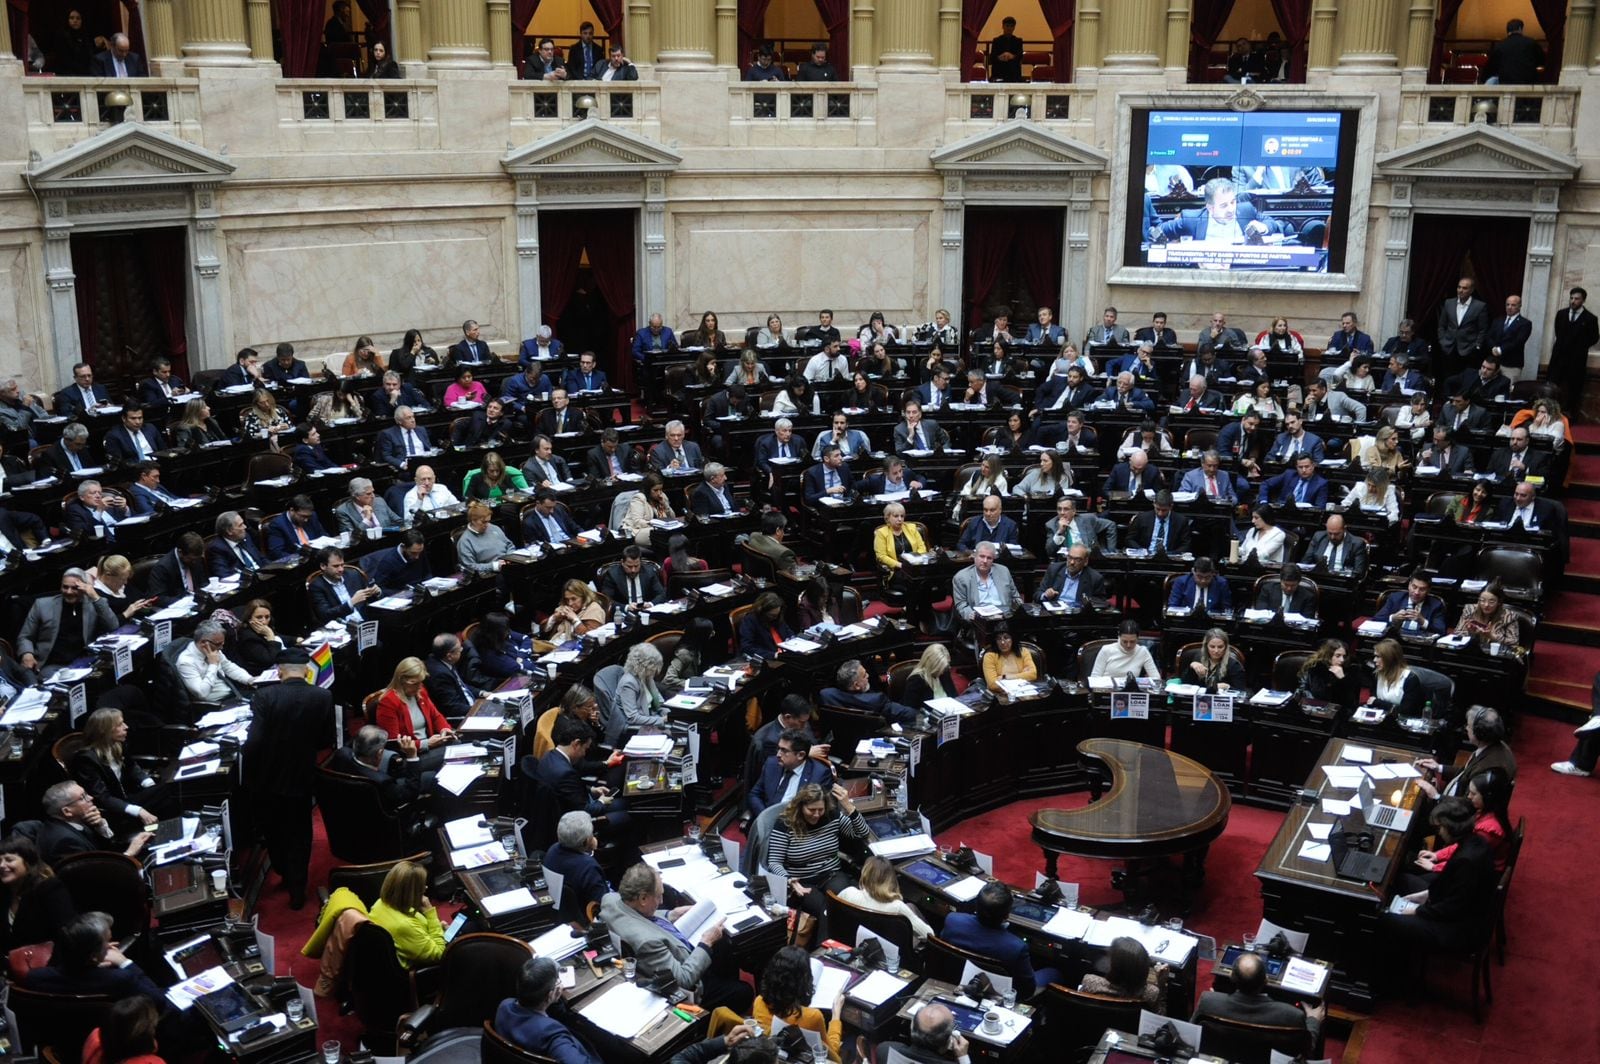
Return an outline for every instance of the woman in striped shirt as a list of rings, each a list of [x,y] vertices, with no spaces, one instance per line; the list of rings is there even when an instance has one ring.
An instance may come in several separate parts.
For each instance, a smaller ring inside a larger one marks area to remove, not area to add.
[[[850,879],[841,872],[841,835],[846,835],[865,841],[870,837],[869,826],[850,800],[846,789],[836,784],[832,789],[832,802],[819,784],[809,784],[800,788],[779,818],[767,845],[764,865],[771,872],[788,877],[790,903],[819,922],[814,940],[827,939],[826,919],[827,893],[841,891],[850,885]]]

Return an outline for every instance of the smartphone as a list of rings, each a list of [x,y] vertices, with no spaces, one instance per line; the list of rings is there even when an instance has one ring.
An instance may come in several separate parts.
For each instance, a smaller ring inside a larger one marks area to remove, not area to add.
[[[445,930],[444,934],[444,938],[448,945],[461,931],[468,921],[468,917],[464,911],[457,913]]]

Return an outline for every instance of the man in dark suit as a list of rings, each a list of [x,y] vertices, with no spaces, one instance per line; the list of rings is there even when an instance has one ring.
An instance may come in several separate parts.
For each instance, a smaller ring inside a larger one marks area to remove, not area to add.
[[[326,535],[311,499],[308,495],[296,495],[290,499],[287,510],[271,519],[267,524],[264,535],[266,557],[274,560],[298,554],[301,548],[312,540]]]
[[[208,581],[206,570],[206,545],[203,537],[193,531],[182,534],[173,550],[167,552],[151,570],[146,591],[163,606],[200,590]]]
[[[545,851],[542,868],[562,877],[561,897],[555,911],[560,919],[586,922],[589,902],[597,902],[612,889],[599,863],[593,856],[598,847],[593,818],[582,810],[571,810],[561,815],[556,828],[556,844]]]
[[[239,512],[230,510],[218,515],[215,526],[216,535],[205,551],[206,567],[210,576],[224,578],[239,574],[246,574],[259,570],[267,560],[256,547],[243,517]]]
[[[997,495],[989,495],[983,499],[981,515],[975,519],[970,519],[963,528],[955,549],[959,551],[975,550],[979,542],[990,542],[999,545],[1020,543],[1019,529],[1015,521],[1002,513],[1002,498]]]
[[[859,660],[852,659],[841,664],[836,671],[836,686],[825,688],[820,692],[819,700],[822,705],[843,707],[877,715],[889,722],[909,726],[916,723],[917,709],[893,701],[886,692],[871,690],[869,673]]]
[[[382,589],[366,580],[358,570],[346,566],[343,552],[336,548],[323,548],[316,557],[321,573],[308,582],[308,591],[314,623],[319,626],[336,619],[362,621],[360,606],[383,595]]]
[[[441,713],[449,719],[459,719],[467,714],[487,683],[487,678],[474,674],[464,653],[465,648],[460,638],[451,633],[440,633],[433,638],[429,655],[425,660],[427,675],[425,682],[427,692]]]
[[[1256,953],[1244,953],[1234,965],[1233,992],[1207,991],[1202,994],[1191,1021],[1198,1024],[1211,1017],[1273,1027],[1306,1027],[1306,1039],[1300,1050],[1307,1051],[1317,1045],[1321,1025],[1327,1009],[1321,1004],[1302,1010],[1298,1005],[1273,999],[1266,994],[1267,974],[1265,961]]]
[[[1225,612],[1231,609],[1231,593],[1227,579],[1219,579],[1215,565],[1209,557],[1197,557],[1189,572],[1174,580],[1167,602],[1167,609],[1191,609],[1197,612]]]
[[[1270,504],[1284,506],[1305,505],[1319,509],[1326,505],[1330,488],[1327,481],[1317,473],[1316,463],[1309,454],[1302,453],[1292,467],[1286,469],[1271,479],[1262,483],[1257,505]]]
[[[1397,626],[1401,631],[1415,633],[1428,632],[1435,635],[1444,635],[1448,629],[1444,606],[1440,598],[1431,594],[1431,576],[1420,568],[1411,575],[1406,589],[1389,594],[1372,620]]]
[[[1570,557],[1570,543],[1568,537],[1566,512],[1561,504],[1553,500],[1538,497],[1533,485],[1524,481],[1517,484],[1513,490],[1512,498],[1502,501],[1497,514],[1498,519],[1510,525],[1518,524],[1527,531],[1541,531],[1550,533],[1557,543],[1556,559],[1547,559],[1547,567],[1559,571]],[[1550,565],[1552,560],[1559,564]]]
[[[1167,326],[1168,316],[1159,312],[1152,315],[1151,325],[1136,330],[1132,338],[1135,343],[1149,343],[1154,346],[1170,348],[1179,346],[1175,331]]]
[[[637,68],[627,60],[624,49],[621,44],[614,43],[610,48],[609,59],[607,65],[600,74],[600,81],[638,81],[638,75]]]
[[[528,543],[560,544],[568,542],[579,534],[580,529],[570,516],[565,507],[558,504],[556,493],[549,489],[540,489],[536,494],[534,507],[523,521],[523,540]]]
[[[1174,405],[1180,407],[1186,412],[1194,412],[1221,411],[1227,404],[1222,394],[1210,387],[1206,376],[1196,373],[1188,379],[1187,389],[1177,396]]]
[[[1457,441],[1464,443],[1467,436],[1486,434],[1492,431],[1498,423],[1489,411],[1474,403],[1466,394],[1452,393],[1450,400],[1441,410],[1437,423],[1448,427]]]
[[[803,479],[803,496],[807,505],[814,508],[822,504],[823,499],[848,500],[853,484],[853,475],[844,460],[842,450],[836,445],[830,444],[823,450],[822,461],[807,470]]]
[[[152,375],[140,382],[137,394],[138,404],[164,410],[174,401],[182,402],[193,396],[182,380],[173,375],[171,360],[159,357],[152,366]]]
[[[250,767],[242,772],[241,785],[252,802],[256,824],[265,836],[271,864],[288,889],[291,909],[304,907],[312,839],[311,807],[316,756],[336,742],[332,692],[306,682],[310,661],[309,651],[293,646],[279,653],[277,665],[280,683],[260,686],[252,699],[252,719],[240,758]]]
[[[1487,304],[1474,296],[1475,282],[1470,278],[1461,278],[1458,282],[1455,296],[1444,301],[1440,308],[1437,321],[1438,359],[1434,369],[1437,380],[1456,374],[1471,361],[1477,360],[1482,341],[1489,327],[1489,314]]]
[[[603,48],[594,38],[594,23],[586,20],[579,26],[579,39],[569,50],[566,60],[566,66],[569,80],[594,80],[600,78],[605,62],[605,53]]]
[[[1364,538],[1348,533],[1343,515],[1332,514],[1327,517],[1324,528],[1312,536],[1301,560],[1313,564],[1321,571],[1348,572],[1358,579],[1364,574],[1367,564],[1368,545]]]
[[[1130,522],[1127,537],[1124,541],[1128,547],[1147,550],[1153,553],[1185,553],[1188,548],[1191,530],[1188,518],[1174,512],[1174,502],[1170,492],[1164,489],[1156,493],[1153,509],[1136,514]]]
[[[478,322],[469,319],[462,324],[462,340],[449,348],[449,355],[454,364],[489,364],[493,359],[488,344],[480,339],[480,330]]]
[[[95,538],[114,544],[117,534],[116,523],[130,515],[127,503],[118,496],[109,495],[97,480],[81,480],[77,486],[76,497],[63,506],[62,525],[64,530],[83,539]]]
[[[1269,461],[1290,461],[1295,455],[1306,454],[1319,463],[1325,456],[1325,444],[1321,438],[1305,429],[1302,417],[1294,411],[1284,415],[1284,431],[1277,436],[1266,456]]]
[[[693,512],[703,517],[738,514],[745,509],[743,501],[738,498],[731,488],[726,467],[716,462],[709,462],[704,469],[704,481],[694,489],[690,496],[690,505]]]
[[[278,343],[275,353],[275,359],[262,366],[262,376],[268,380],[281,384],[285,384],[292,380],[307,379],[311,377],[310,371],[304,362],[295,357],[295,350],[291,342]]]
[[[1069,548],[1066,558],[1052,562],[1038,588],[1036,598],[1041,603],[1059,601],[1071,606],[1082,606],[1087,601],[1104,601],[1110,596],[1103,576],[1089,566],[1090,553],[1087,546],[1079,544]]]
[[[354,739],[335,753],[331,765],[335,770],[364,778],[377,787],[381,803],[388,812],[397,813],[416,802],[425,792],[431,790],[438,765],[444,761],[442,750],[429,751],[424,760],[419,760],[416,739],[405,734],[396,740],[397,750],[387,749],[388,735],[374,724],[361,727]]]
[[[534,489],[545,488],[556,490],[558,485],[573,485],[583,478],[573,473],[564,458],[554,453],[553,441],[549,435],[539,434],[533,439],[533,453],[522,466],[522,472],[529,486]]]
[[[862,481],[859,489],[862,496],[868,498],[885,494],[918,491],[924,486],[923,479],[897,455],[892,455],[885,459],[883,471],[866,476]]]
[[[384,373],[379,387],[370,393],[367,401],[372,417],[376,420],[392,420],[397,409],[401,406],[426,409],[428,404],[422,392],[412,385],[403,381],[399,373],[391,370]]]
[[[135,515],[158,512],[186,500],[167,491],[161,484],[161,471],[159,463],[154,460],[139,462],[136,481],[130,485],[126,496]]]
[[[924,417],[921,403],[913,398],[905,403],[903,420],[893,429],[894,451],[899,452],[919,451],[926,450],[941,451],[949,445],[949,436],[934,419]]]
[[[955,399],[950,387],[951,373],[949,364],[941,363],[934,371],[931,380],[915,388],[915,396],[925,411],[934,411],[947,406]]]
[[[749,814],[753,819],[767,807],[786,803],[805,785],[816,783],[826,792],[833,782],[833,773],[828,764],[810,757],[811,741],[803,731],[789,730],[780,735],[776,753],[764,763],[756,783],[748,792],[746,802]]]
[[[430,579],[433,575],[426,554],[426,540],[422,532],[412,529],[406,531],[398,545],[368,554],[359,559],[358,566],[376,586],[387,592],[397,592]]]
[[[548,437],[554,437],[569,433],[581,433],[587,430],[587,424],[581,412],[571,407],[568,387],[562,384],[553,384],[550,393],[550,406],[539,412],[534,421],[534,433]]]
[[[127,840],[120,839],[84,787],[74,779],[53,784],[43,795],[44,818],[39,823],[36,841],[40,856],[46,864],[55,864],[63,857],[78,853],[97,852],[122,852],[135,857],[152,836],[142,831]]]
[[[1052,968],[1034,970],[1032,966],[1029,946],[1023,939],[1007,929],[1007,921],[1014,901],[1010,888],[998,881],[990,881],[978,892],[973,913],[953,912],[946,917],[941,937],[952,945],[1000,962],[1013,981],[1013,987],[1022,999],[1030,998],[1038,987],[1060,982],[1060,975]]]
[[[1259,464],[1272,442],[1269,432],[1261,429],[1261,419],[1258,412],[1252,408],[1236,421],[1230,421],[1219,431],[1215,448],[1219,455],[1231,458],[1237,471],[1250,475],[1259,474]]]
[[[646,566],[641,548],[634,543],[623,549],[622,557],[616,562],[606,567],[599,581],[599,590],[616,605],[629,604],[656,603],[666,601],[667,595],[658,566],[653,563]]]
[[[1541,75],[1541,68],[1545,63],[1545,54],[1539,44],[1523,34],[1524,24],[1521,19],[1510,19],[1506,26],[1507,37],[1493,45],[1480,75],[1483,85],[1532,85],[1545,80]]]
[[[773,475],[772,461],[776,459],[783,463],[803,460],[809,453],[805,439],[793,431],[793,423],[787,418],[779,418],[774,424],[774,431],[761,437],[756,444],[754,460],[757,470],[770,479]]]
[[[1148,455],[1141,449],[1135,449],[1127,459],[1114,465],[1103,484],[1102,495],[1114,493],[1141,494],[1147,490],[1156,490],[1164,486],[1164,479],[1160,470],[1150,465]]]
[[[1378,390],[1385,394],[1408,394],[1415,391],[1429,391],[1430,387],[1426,376],[1418,369],[1412,367],[1412,357],[1402,350],[1391,353],[1384,373],[1380,381]]]
[[[564,714],[557,717],[550,736],[554,747],[530,766],[531,756],[524,759],[524,768],[531,767],[533,775],[554,797],[562,813],[577,810],[586,812],[593,817],[605,816],[614,827],[627,818],[622,799],[612,796],[610,788],[602,784],[589,785],[583,777],[582,772],[595,739],[595,732],[588,724],[574,716]]]
[[[1292,613],[1307,617],[1316,618],[1318,610],[1316,593],[1303,579],[1298,565],[1290,563],[1283,566],[1278,579],[1265,581],[1255,600],[1255,609],[1271,610],[1274,614]]]
[[[131,42],[126,34],[117,33],[112,35],[108,49],[95,55],[92,63],[91,76],[103,78],[139,78],[148,76],[148,71],[142,55],[131,51]]]
[[[1423,467],[1437,468],[1439,475],[1452,478],[1473,476],[1475,470],[1470,448],[1456,443],[1451,430],[1441,421],[1432,425],[1431,442],[1421,450],[1417,460],[1417,468],[1413,473],[1419,473]]]
[[[1548,379],[1561,389],[1560,400],[1564,409],[1574,412],[1581,410],[1583,392],[1588,370],[1588,356],[1590,349],[1600,342],[1600,319],[1585,307],[1587,293],[1583,287],[1573,287],[1569,294],[1569,306],[1556,313],[1553,325],[1553,339],[1548,371]]]
[[[235,363],[224,371],[219,379],[219,388],[231,388],[249,385],[259,385],[263,380],[263,375],[258,363],[259,354],[255,349],[247,347],[237,351]]]
[[[134,465],[154,458],[166,445],[157,429],[145,423],[145,410],[134,403],[124,407],[120,424],[109,430],[103,439],[103,447],[109,462],[118,465]]]
[[[664,440],[650,449],[649,456],[651,463],[659,470],[670,473],[685,473],[701,469],[705,462],[699,445],[686,439],[686,428],[682,421],[674,420],[667,423],[664,430]]]
[[[54,397],[54,415],[75,419],[83,417],[98,407],[111,404],[109,394],[105,387],[94,383],[93,367],[81,362],[73,366],[73,383],[57,392]]]
[[[1110,402],[1124,410],[1136,410],[1149,413],[1154,411],[1155,403],[1148,393],[1137,387],[1135,375],[1130,371],[1125,370],[1117,375],[1114,387],[1101,394],[1098,398],[1098,402]]]
[[[1550,453],[1546,451],[1536,451],[1531,448],[1531,438],[1526,425],[1520,425],[1511,430],[1508,446],[1497,448],[1492,454],[1486,471],[1493,474],[1498,479],[1523,480],[1530,476],[1545,476],[1550,462]]]
[[[1526,344],[1531,336],[1532,322],[1520,314],[1522,300],[1517,294],[1507,297],[1505,304],[1505,316],[1493,321],[1486,332],[1483,343],[1487,353],[1497,359],[1506,377],[1514,383],[1520,376],[1524,366]]]
[[[1001,21],[1002,32],[991,40],[987,55],[991,83],[1018,83],[1023,81],[1022,64],[1025,43],[1015,33],[1017,23],[1015,18],[1008,16]]]
[[[0,558],[28,547],[41,545],[49,538],[48,529],[39,517],[25,511],[13,511],[0,507]]]
[[[557,52],[553,40],[549,38],[543,38],[538,42],[537,49],[525,59],[522,80],[528,80],[550,82],[566,81],[567,73],[566,64]]]
[[[108,914],[89,912],[74,915],[56,930],[53,953],[49,963],[28,972],[21,982],[28,990],[49,995],[80,995],[100,997],[114,1001],[134,997],[144,997],[155,1002],[164,1012],[167,1007],[162,988],[112,942]]]
[[[586,454],[586,468],[589,479],[598,483],[611,483],[621,473],[638,474],[638,460],[632,448],[621,448],[619,435],[615,429],[609,428],[602,431],[599,443]]]
[[[417,424],[415,413],[407,406],[400,406],[394,414],[395,425],[382,431],[377,438],[375,450],[375,459],[404,472],[410,458],[429,454],[432,450],[432,444],[426,429]]]
[[[650,316],[646,327],[637,331],[632,339],[631,348],[633,358],[638,362],[643,363],[649,355],[666,353],[677,349],[678,343],[673,331],[664,325],[662,316],[658,313]]]
[[[1232,244],[1259,243],[1264,236],[1285,233],[1285,226],[1266,215],[1257,215],[1254,205],[1237,202],[1238,188],[1231,179],[1218,177],[1203,185],[1204,205],[1202,209],[1182,212],[1175,218],[1160,225],[1162,235],[1171,241],[1187,237],[1197,241]]]

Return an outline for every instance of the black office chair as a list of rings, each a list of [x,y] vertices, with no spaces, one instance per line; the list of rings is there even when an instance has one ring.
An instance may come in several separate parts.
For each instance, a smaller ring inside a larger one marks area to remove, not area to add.
[[[495,1030],[491,1019],[484,1022],[482,1030],[481,1047],[481,1056],[482,1064],[559,1064],[553,1058],[530,1052],[507,1040]]]
[[[1310,1049],[1310,1039],[1304,1023],[1289,1025],[1266,1025],[1213,1016],[1201,1017],[1202,1040],[1207,1053],[1238,1064],[1269,1064],[1273,1050],[1298,1059]]]
[[[404,1049],[429,1044],[435,1036],[456,1029],[476,1029],[492,1020],[501,1001],[515,996],[518,976],[529,955],[527,943],[505,935],[490,933],[473,933],[460,936],[449,944],[440,962],[440,991],[435,1002],[423,1005],[403,1019],[399,1027],[399,1043]]]
[[[84,1042],[90,1032],[102,1025],[114,1000],[104,995],[53,994],[30,989],[17,982],[10,987],[7,1006],[16,1016],[20,1044],[36,1049],[45,1059],[64,1064],[79,1064]]]
[[[417,1007],[414,975],[401,964],[391,935],[385,928],[369,920],[357,925],[347,945],[344,968],[351,1008],[362,1022],[364,1043],[376,1054],[395,1055],[398,1050],[398,1029],[402,1018]]]
[[[830,934],[839,941],[855,942],[858,928],[864,928],[898,947],[900,952],[901,966],[915,970],[915,936],[909,919],[901,915],[883,913],[858,906],[844,900],[831,890],[827,892],[827,904]]]
[[[413,843],[407,838],[401,818],[384,807],[378,787],[363,777],[340,772],[323,763],[317,767],[314,777],[314,791],[323,819],[330,852],[342,862],[358,865],[396,860],[413,851]]]
[[[404,857],[372,863],[335,866],[329,870],[328,889],[330,893],[342,887],[351,890],[369,909],[378,901],[382,883],[390,871],[402,860],[428,867],[433,857],[429,851],[421,851]]]
[[[1065,1055],[1062,1059],[1073,1064],[1082,1064],[1091,1057],[1104,1030],[1137,1031],[1142,1004],[1137,1000],[1083,992],[1057,984],[1050,984],[1036,999],[1042,1029],[1049,1043]]]
[[[55,874],[66,886],[77,912],[104,912],[112,917],[112,936],[115,941],[126,942],[142,938],[150,929],[152,904],[139,860],[122,853],[106,851],[89,851],[58,858],[54,867]]]
[[[967,950],[946,941],[932,934],[925,939],[924,974],[930,978],[959,985],[967,962],[984,971],[1009,977],[1009,972],[999,959]]]

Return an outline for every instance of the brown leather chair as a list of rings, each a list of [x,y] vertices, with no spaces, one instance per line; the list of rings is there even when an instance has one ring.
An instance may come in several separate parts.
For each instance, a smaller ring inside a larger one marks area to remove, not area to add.
[[[368,908],[378,901],[382,882],[393,868],[403,860],[426,867],[431,864],[432,854],[425,850],[406,856],[383,861],[361,864],[351,864],[335,866],[329,870],[328,889],[330,893],[342,887],[350,890],[357,895]]]
[[[1091,1056],[1103,1032],[1108,1029],[1127,1031],[1137,1030],[1142,1004],[1134,999],[1088,993],[1057,984],[1049,984],[1036,999],[1042,1029],[1048,1042],[1065,1055],[1062,1059],[1080,1064]]]
[[[925,941],[924,974],[928,977],[959,985],[966,964],[970,963],[984,971],[1008,977],[1009,973],[1002,960],[964,949],[931,934]]]
[[[483,1022],[483,1033],[481,1045],[481,1056],[482,1064],[559,1064],[554,1059],[525,1050],[501,1036],[494,1028],[492,1018]]]
[[[473,933],[460,936],[449,944],[439,964],[439,994],[433,1003],[423,1006],[400,1022],[399,1035],[400,1046],[414,1046],[421,1042],[428,1032],[491,1024],[501,1001],[515,996],[518,976],[529,955],[527,942],[501,934],[491,933]]]
[[[1078,658],[1079,680],[1085,683],[1092,672],[1095,661],[1101,650],[1107,646],[1116,642],[1115,638],[1091,639],[1081,645],[1078,651]]]
[[[294,470],[291,455],[279,452],[263,452],[250,456],[247,462],[244,483],[247,488],[262,480],[268,480],[292,474]]]
[[[1269,1064],[1273,1050],[1298,1058],[1310,1049],[1310,1038],[1304,1023],[1289,1025],[1267,1025],[1208,1015],[1200,1018],[1199,1023],[1203,1032],[1202,1039],[1207,1053],[1238,1064]]]
[[[89,851],[58,858],[54,866],[55,875],[64,882],[78,912],[105,912],[113,918],[112,936],[115,941],[126,942],[143,937],[150,930],[152,906],[148,888],[143,878],[141,861],[122,853],[103,851]]]
[[[857,928],[865,928],[897,946],[900,951],[902,967],[906,967],[915,950],[915,937],[909,919],[902,915],[883,913],[856,905],[842,899],[834,891],[827,891],[827,898],[830,935],[839,941],[855,942]]]
[[[1306,662],[1311,657],[1311,653],[1306,651],[1286,651],[1278,654],[1273,663],[1271,680],[1273,689],[1280,691],[1293,691],[1298,688],[1300,673]]]
[[[53,994],[30,989],[15,982],[10,988],[7,1006],[16,1015],[20,1045],[37,1048],[41,1055],[63,1064],[79,1064],[84,1043],[90,1032],[99,1027],[109,1014],[113,999],[104,995]]]

